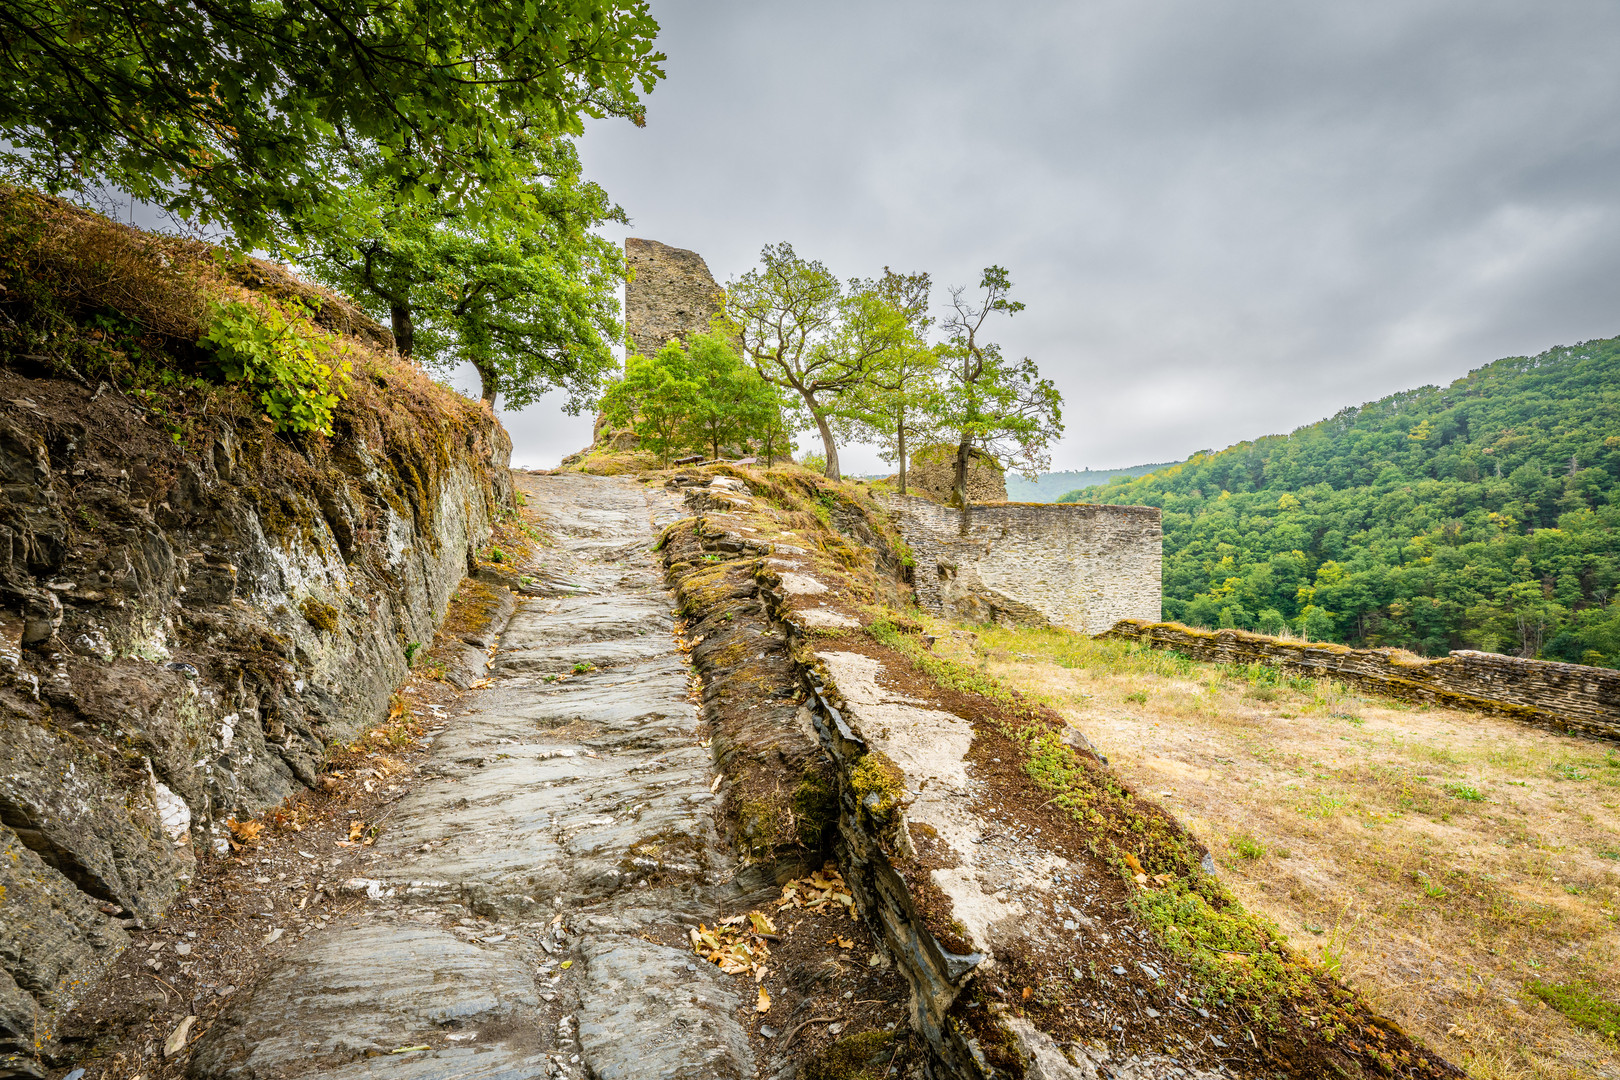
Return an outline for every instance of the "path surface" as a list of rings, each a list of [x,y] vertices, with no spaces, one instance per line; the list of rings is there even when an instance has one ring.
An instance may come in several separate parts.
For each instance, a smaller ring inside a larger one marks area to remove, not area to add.
[[[363,878],[346,883],[353,910],[300,942],[200,1041],[191,1072],[198,1078],[380,1077],[479,1080],[549,1076],[620,1078],[753,1078],[756,1068],[737,1013],[737,983],[685,951],[642,940],[710,916],[727,889],[733,867],[714,830],[711,755],[699,743],[686,663],[674,645],[672,605],[648,553],[659,527],[683,515],[676,500],[623,478],[518,476],[519,485],[559,541],[545,556],[547,577],[578,583],[577,595],[523,600],[501,639],[488,688],[475,694],[435,739],[424,779],[394,810]]]

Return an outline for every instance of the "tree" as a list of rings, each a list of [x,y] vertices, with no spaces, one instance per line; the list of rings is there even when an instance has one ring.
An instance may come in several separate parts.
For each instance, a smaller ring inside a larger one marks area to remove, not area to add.
[[[688,370],[685,353],[679,342],[671,340],[651,359],[634,353],[626,358],[623,377],[611,384],[603,395],[602,410],[609,423],[617,427],[629,427],[641,442],[659,455],[662,466],[667,468],[674,451],[686,445],[688,420],[701,391],[700,383]]]
[[[707,449],[711,458],[720,458],[724,447],[743,447],[766,431],[780,426],[777,396],[770,385],[740,359],[730,341],[720,333],[697,333],[690,336],[687,346],[688,369],[700,388],[687,420],[689,429],[688,442],[694,449]]]
[[[826,477],[841,478],[830,410],[832,398],[862,386],[878,359],[907,340],[906,317],[864,283],[852,282],[848,292],[822,263],[800,259],[786,242],[762,249],[761,266],[732,283],[728,291],[728,312],[743,343],[744,351],[764,378],[799,395],[824,444]]]
[[[675,450],[706,451],[717,459],[727,447],[746,447],[757,441],[780,440],[787,425],[782,416],[780,392],[740,359],[730,341],[721,333],[697,333],[685,344],[672,339],[651,359],[632,354],[626,359],[624,376],[610,385],[603,397],[602,409],[610,425],[629,427],[643,443],[657,452],[666,468]]]
[[[640,99],[664,73],[652,44],[658,28],[644,0],[559,0],[515,6],[498,0],[130,0],[116,4],[79,4],[56,0],[11,0],[0,6],[0,134],[11,146],[2,158],[20,180],[60,192],[108,184],[188,218],[225,226],[244,249],[278,241],[280,225],[317,219],[337,192],[324,167],[333,152],[370,156],[406,200],[465,206],[470,214],[520,192],[534,135],[579,134],[587,117],[619,116],[643,123]]]
[[[882,460],[898,462],[898,492],[907,492],[908,448],[926,441],[936,432],[939,403],[938,356],[927,344],[925,334],[932,321],[928,314],[931,283],[928,273],[901,275],[886,267],[883,279],[864,288],[875,293],[902,315],[910,335],[880,356],[869,372],[864,389],[841,396],[835,412],[840,435],[852,440],[877,442]]]
[[[608,221],[626,220],[598,186],[582,179],[577,151],[570,140],[555,138],[538,147],[523,199],[477,217],[450,203],[421,204],[409,198],[385,173],[365,165],[353,168],[335,212],[318,225],[299,228],[300,265],[309,275],[355,298],[377,317],[389,319],[400,352],[441,373],[465,360],[478,371],[482,399],[492,404],[503,394],[508,408],[522,408],[550,389],[565,388],[570,393],[565,409],[573,413],[596,398],[602,375],[615,365],[610,343],[619,337],[617,287],[623,276],[619,248],[591,230]]]
[[[1034,362],[1026,357],[1016,362],[1005,360],[998,345],[983,340],[985,324],[994,313],[1017,314],[1025,305],[1009,298],[1011,284],[1005,269],[995,265],[984,269],[978,298],[968,300],[965,287],[951,288],[951,310],[941,326],[949,336],[940,347],[942,392],[940,411],[941,427],[956,434],[958,442],[952,500],[962,508],[964,528],[971,512],[965,485],[971,452],[975,447],[1032,479],[1048,465],[1047,447],[1062,431],[1061,396],[1051,381],[1041,378]]]

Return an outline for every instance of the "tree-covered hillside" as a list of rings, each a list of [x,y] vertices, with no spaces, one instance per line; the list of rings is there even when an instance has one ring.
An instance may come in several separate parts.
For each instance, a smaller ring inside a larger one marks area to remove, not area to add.
[[[1179,462],[1136,465],[1119,469],[1097,470],[1091,469],[1044,473],[1032,481],[1013,473],[1005,477],[1010,501],[1041,502],[1079,501],[1085,488],[1110,482],[1116,477],[1137,477]]]
[[[1134,480],[1121,479],[1086,491],[1088,501],[1159,506],[1164,512],[1164,611],[1166,618],[1209,627],[1232,626],[1274,632],[1287,628],[1319,640],[1405,647],[1429,656],[1464,647],[1620,668],[1620,342],[1620,337],[1550,350],[1534,358],[1503,358],[1443,388],[1429,386],[1397,394],[1283,435],[1246,442]]]

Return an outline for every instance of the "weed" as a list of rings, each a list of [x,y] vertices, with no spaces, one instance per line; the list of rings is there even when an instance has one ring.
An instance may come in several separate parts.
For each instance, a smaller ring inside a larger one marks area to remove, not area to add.
[[[595,670],[595,666],[588,662],[581,661],[574,664],[571,671],[575,674],[584,674]]]
[[[1144,691],[1138,691],[1125,695],[1124,700],[1140,704],[1145,704],[1148,700],[1148,694]]]
[[[415,657],[422,647],[420,642],[409,642],[404,649],[404,654],[407,667],[413,666]]]
[[[1266,846],[1249,834],[1236,834],[1229,839],[1229,844],[1237,855],[1243,859],[1254,860],[1262,859],[1267,853]]]
[[[1456,799],[1464,801],[1475,802],[1484,801],[1484,796],[1477,788],[1459,783],[1448,783],[1443,787],[1447,794]]]

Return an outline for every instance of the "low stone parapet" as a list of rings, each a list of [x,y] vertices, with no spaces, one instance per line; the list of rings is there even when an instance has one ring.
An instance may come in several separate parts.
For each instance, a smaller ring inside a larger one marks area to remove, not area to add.
[[[1355,687],[1391,697],[1503,715],[1562,731],[1620,740],[1620,671],[1565,663],[1525,659],[1469,650],[1454,651],[1444,658],[1424,658],[1400,649],[1358,649],[1336,644],[1294,641],[1232,629],[1206,631],[1177,624],[1125,618],[1100,637],[1141,641],[1154,647],[1172,649],[1199,660],[1223,663],[1265,663],[1297,674],[1335,678]]]

